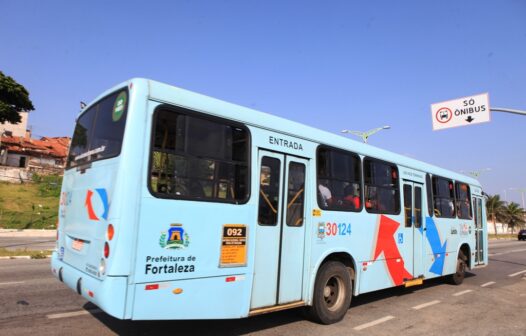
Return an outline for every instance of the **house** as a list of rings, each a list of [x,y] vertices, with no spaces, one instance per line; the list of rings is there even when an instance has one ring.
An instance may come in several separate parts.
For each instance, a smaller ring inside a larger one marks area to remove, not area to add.
[[[28,128],[28,121],[29,113],[27,112],[19,112],[20,118],[21,116],[21,120],[19,123],[15,124],[7,122],[4,123],[0,123],[0,136],[14,136],[16,137],[21,136],[25,136]]]
[[[2,136],[0,139],[0,165],[6,166],[23,168],[30,171],[43,172],[47,171],[54,172],[61,172],[65,167],[70,141],[70,137],[43,137],[39,140],[31,138],[28,131],[25,136]]]

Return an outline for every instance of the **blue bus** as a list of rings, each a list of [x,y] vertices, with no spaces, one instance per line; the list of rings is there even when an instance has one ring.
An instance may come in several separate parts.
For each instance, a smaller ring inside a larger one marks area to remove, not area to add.
[[[146,79],[132,79],[105,92],[78,114],[61,191],[56,251],[52,255],[52,271],[58,279],[109,314],[120,319],[144,320],[157,319],[222,319],[241,318],[294,307],[303,307],[316,322],[328,324],[341,320],[348,310],[353,296],[390,287],[419,285],[426,279],[444,277],[456,284],[462,283],[466,270],[487,265],[487,227],[482,187],[475,179],[365,144],[274,116]]]

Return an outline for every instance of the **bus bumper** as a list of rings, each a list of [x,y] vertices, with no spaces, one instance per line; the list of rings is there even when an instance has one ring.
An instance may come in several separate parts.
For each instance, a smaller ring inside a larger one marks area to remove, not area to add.
[[[117,277],[107,276],[104,280],[100,280],[93,277],[70,266],[59,259],[56,251],[54,251],[51,258],[51,267],[53,275],[72,289],[89,301],[96,305],[105,312],[114,317],[121,319],[125,319],[125,309],[127,282],[127,277]]]

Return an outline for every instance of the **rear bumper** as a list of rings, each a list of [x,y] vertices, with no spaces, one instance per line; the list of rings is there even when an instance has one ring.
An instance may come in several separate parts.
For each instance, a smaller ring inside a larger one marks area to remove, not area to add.
[[[57,253],[53,252],[51,260],[51,267],[53,275],[63,282],[70,288],[81,295],[87,300],[95,304],[105,312],[114,317],[121,319],[125,318],[126,293],[127,287],[127,277],[114,277],[108,276],[101,280],[95,278],[70,266],[59,259]]]

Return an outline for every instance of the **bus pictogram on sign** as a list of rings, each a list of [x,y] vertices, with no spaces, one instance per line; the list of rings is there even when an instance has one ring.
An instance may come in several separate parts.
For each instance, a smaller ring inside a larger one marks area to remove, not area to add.
[[[450,121],[452,117],[453,113],[452,112],[449,108],[445,107],[441,107],[436,113],[436,120],[441,123],[446,123]]]

